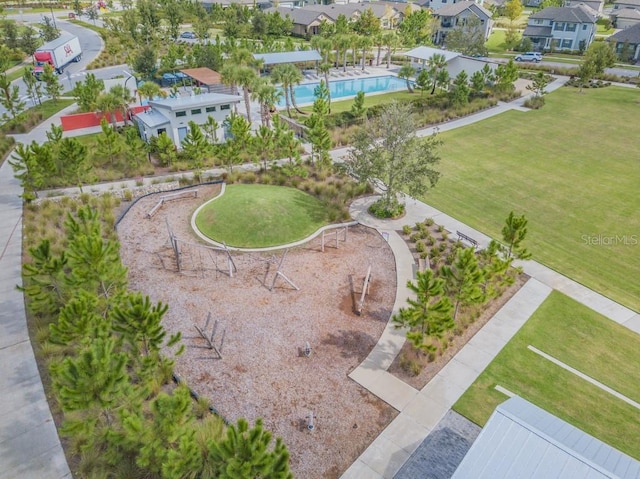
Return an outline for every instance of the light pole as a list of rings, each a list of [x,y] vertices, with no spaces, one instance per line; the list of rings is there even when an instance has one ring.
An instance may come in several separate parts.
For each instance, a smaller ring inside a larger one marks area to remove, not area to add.
[[[50,10],[52,18],[54,28],[57,30],[57,26],[54,14],[53,12],[52,3],[50,3]]]

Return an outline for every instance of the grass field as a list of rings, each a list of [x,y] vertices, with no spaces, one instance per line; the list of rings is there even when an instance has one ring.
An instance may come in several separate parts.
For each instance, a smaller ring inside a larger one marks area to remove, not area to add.
[[[496,406],[508,398],[494,389],[496,385],[500,385],[609,444],[640,460],[640,411],[632,406],[527,349],[527,345],[532,345],[632,399],[640,402],[640,336],[604,317],[558,292],[554,291],[454,406],[455,410],[483,427]]]
[[[564,88],[548,95],[542,110],[523,112],[511,111],[472,125],[442,134],[441,165],[442,177],[436,188],[430,190],[424,201],[494,238],[499,238],[502,226],[510,211],[526,215],[529,221],[527,244],[535,259],[633,309],[640,311],[640,196],[638,192],[640,169],[635,127],[640,110],[640,93],[639,89],[611,87],[580,92],[572,88]]]
[[[200,211],[196,219],[196,223],[201,232],[215,240],[236,247],[265,247],[283,244],[302,239],[309,235],[328,222],[327,213],[322,203],[314,197],[294,188],[263,185],[229,185],[222,197],[210,203]]]

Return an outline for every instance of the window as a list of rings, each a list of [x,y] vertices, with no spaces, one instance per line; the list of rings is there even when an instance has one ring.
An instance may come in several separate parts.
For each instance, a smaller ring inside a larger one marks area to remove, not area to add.
[[[564,23],[562,22],[556,22],[553,29],[556,31],[563,31],[564,29]]]
[[[573,32],[576,31],[577,24],[575,23],[567,23],[566,26],[565,31]]]
[[[587,30],[587,25],[585,24],[583,24],[582,28],[583,32],[585,30]]]
[[[176,117],[185,117],[186,115],[186,111],[177,111],[175,114]]]
[[[191,110],[191,114],[194,115],[201,114],[202,112],[203,111],[199,108],[197,109],[193,109]]]
[[[205,107],[205,112],[209,113],[210,112],[214,112],[216,111],[216,107],[215,106]]]
[[[534,22],[536,25],[540,25],[544,23],[544,20],[542,19],[535,19]]]
[[[562,41],[561,48],[564,49],[571,49],[572,47],[572,40],[568,39],[563,39]]]
[[[230,106],[232,105],[227,104],[225,105],[220,105],[220,109],[221,111],[224,110],[230,110]]]
[[[166,133],[166,128],[160,128],[158,129],[157,130],[157,134],[159,137],[162,133]]]

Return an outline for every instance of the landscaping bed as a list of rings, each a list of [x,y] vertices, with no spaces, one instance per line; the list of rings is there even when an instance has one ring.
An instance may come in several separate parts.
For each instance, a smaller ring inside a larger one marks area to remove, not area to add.
[[[418,350],[407,340],[388,371],[405,382],[418,389],[422,389],[444,366],[497,312],[528,280],[528,276],[510,267],[508,274],[510,279],[494,286],[496,291],[487,301],[462,308],[453,329],[445,334],[440,342],[438,350],[426,353]],[[398,232],[405,240],[417,264],[425,269],[429,268],[435,272],[444,266],[452,265],[459,249],[469,247],[441,226],[434,223],[430,218],[414,227],[405,226],[403,230]],[[475,255],[480,257],[479,252]]]

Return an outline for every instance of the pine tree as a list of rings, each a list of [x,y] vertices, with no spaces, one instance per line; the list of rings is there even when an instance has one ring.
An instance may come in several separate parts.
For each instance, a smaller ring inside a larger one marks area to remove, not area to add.
[[[71,179],[75,180],[77,185],[82,189],[82,185],[88,178],[88,174],[91,170],[91,165],[88,160],[88,148],[76,138],[67,138],[61,139],[57,150],[58,156],[58,163],[63,165],[64,171]]]
[[[63,88],[59,81],[58,76],[51,65],[45,63],[42,78],[43,82],[44,80],[46,94],[51,97],[53,103],[57,103],[57,101],[62,93]]]
[[[444,280],[435,278],[431,269],[423,272],[418,272],[415,283],[410,280],[407,284],[408,289],[416,294],[416,299],[408,298],[408,308],[401,308],[398,314],[393,317],[394,326],[409,328],[406,335],[414,347],[426,352],[435,351],[435,347],[428,339],[433,338],[441,338],[447,331],[452,329],[455,324],[451,315],[452,306],[448,297],[444,296]]]
[[[305,123],[307,128],[307,135],[309,140],[312,145],[312,153],[311,158],[314,163],[316,156],[318,164],[325,167],[329,166],[330,158],[328,153],[331,147],[331,138],[322,116],[317,113],[313,113],[307,120]]]
[[[209,145],[199,126],[191,120],[188,125],[189,126],[189,130],[182,142],[183,153],[191,162],[195,171],[195,175],[200,178],[202,169],[204,165],[204,160],[209,152]]]
[[[59,256],[53,256],[49,240],[43,240],[37,247],[28,249],[33,262],[23,264],[23,273],[25,280],[25,285],[21,288],[28,298],[27,305],[32,313],[53,317],[59,312],[65,301],[64,274],[67,263],[67,259],[64,252]]]
[[[20,182],[23,189],[22,197],[28,202],[31,201],[37,197],[37,190],[41,188],[44,184],[45,178],[39,159],[31,146],[26,146],[22,143],[18,143],[12,156],[9,162],[14,171],[16,177]]]
[[[119,401],[128,383],[128,377],[126,373],[127,355],[119,351],[115,340],[111,338],[97,338],[89,343],[76,357],[67,357],[62,362],[54,363],[50,366],[53,382],[53,386],[56,391],[62,408],[65,412],[85,410],[100,410],[109,416],[108,410],[114,407]]]
[[[448,295],[452,298],[454,305],[453,319],[456,320],[459,311],[459,307],[483,302],[485,297],[482,287],[484,279],[483,271],[480,267],[473,248],[458,249],[456,260],[455,260],[452,266],[442,266],[441,273],[445,280],[445,289]]]
[[[97,137],[98,152],[109,159],[109,163],[113,166],[117,158],[124,149],[122,139],[118,132],[110,127],[106,119],[102,118],[100,125],[101,126],[102,134]]]
[[[139,293],[128,293],[119,304],[115,306],[110,315],[113,325],[113,330],[122,335],[123,340],[131,346],[136,355],[142,354],[147,355],[151,352],[158,352],[163,343],[166,333],[162,325],[162,319],[169,307],[161,303],[152,305],[148,296],[144,297]],[[180,340],[181,335],[179,331],[168,340],[167,345],[172,346]]]
[[[529,259],[532,255],[520,244],[525,240],[527,233],[527,227],[528,221],[524,215],[518,217],[511,211],[502,230],[503,241],[506,245],[506,255],[509,260],[513,258],[522,260]]]
[[[208,451],[209,455],[207,459],[217,466],[218,473],[216,477],[220,479],[253,479],[257,478],[270,479],[289,479],[293,477],[289,470],[289,453],[281,438],[277,438],[273,450],[268,449],[272,439],[272,434],[263,429],[262,420],[258,419],[255,426],[250,430],[247,420],[240,418],[236,425],[231,425],[227,428],[226,437],[223,441],[209,443]]]
[[[94,293],[83,290],[79,290],[75,294],[64,306],[58,316],[57,321],[49,325],[50,335],[49,339],[52,343],[67,346],[75,346],[88,343],[92,341],[96,338],[107,338],[110,333],[110,322],[98,313],[98,301]]]

